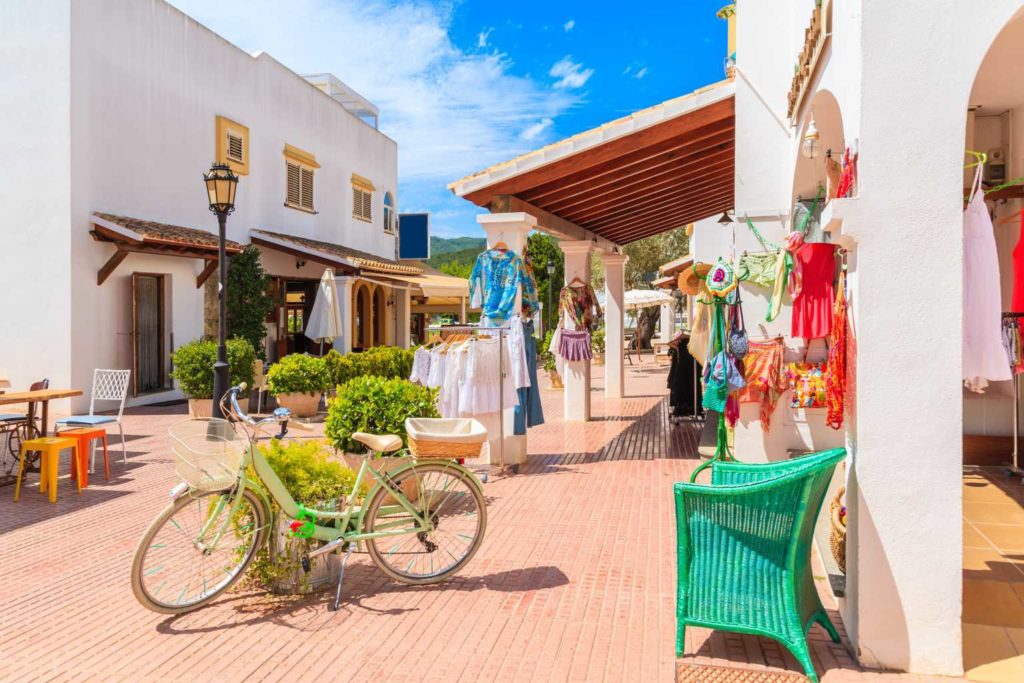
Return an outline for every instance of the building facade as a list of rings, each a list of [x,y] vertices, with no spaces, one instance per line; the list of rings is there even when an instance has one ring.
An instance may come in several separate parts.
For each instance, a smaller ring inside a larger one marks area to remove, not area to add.
[[[5,102],[0,118],[0,153],[7,161],[1,190],[9,211],[3,222],[4,248],[0,250],[0,278],[11,322],[0,333],[0,361],[16,388],[45,377],[55,386],[89,387],[94,368],[133,368],[132,404],[179,398],[169,377],[169,351],[204,334],[206,308],[215,297],[215,217],[208,209],[201,175],[212,161],[228,163],[240,176],[235,212],[228,219],[228,238],[238,244],[259,243],[264,268],[273,278],[277,308],[267,322],[269,358],[310,349],[301,333],[323,270],[336,269],[348,334],[336,341],[342,349],[407,342],[411,286],[389,276],[412,278],[422,269],[397,263],[397,144],[376,129],[377,109],[330,73],[301,77],[265,53],[248,54],[161,0],[106,0],[88,3],[50,0],[7,3],[0,9],[0,53],[8,67],[0,85]]]

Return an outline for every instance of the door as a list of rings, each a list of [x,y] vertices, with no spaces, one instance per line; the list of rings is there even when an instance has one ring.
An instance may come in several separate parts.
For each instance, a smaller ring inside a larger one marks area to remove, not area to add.
[[[164,276],[151,274],[132,273],[132,327],[134,395],[164,389]]]

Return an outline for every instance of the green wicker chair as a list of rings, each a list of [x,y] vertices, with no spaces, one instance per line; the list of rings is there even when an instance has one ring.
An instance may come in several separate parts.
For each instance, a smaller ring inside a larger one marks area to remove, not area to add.
[[[835,449],[777,463],[757,464],[714,462],[711,485],[675,483],[678,541],[677,656],[683,656],[685,626],[689,625],[764,636],[777,640],[792,652],[812,681],[819,681],[811,660],[805,636],[815,621],[823,625],[835,643],[841,641],[819,598],[813,580],[810,555],[815,523],[835,467],[846,457],[846,449]]]

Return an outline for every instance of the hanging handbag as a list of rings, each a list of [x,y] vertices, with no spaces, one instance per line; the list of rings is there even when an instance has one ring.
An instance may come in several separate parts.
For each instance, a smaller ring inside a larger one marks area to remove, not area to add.
[[[748,336],[744,325],[742,313],[742,308],[738,290],[737,288],[735,305],[733,308],[733,324],[728,339],[728,348],[732,355],[737,359],[741,359],[745,357],[748,352],[749,346]]]

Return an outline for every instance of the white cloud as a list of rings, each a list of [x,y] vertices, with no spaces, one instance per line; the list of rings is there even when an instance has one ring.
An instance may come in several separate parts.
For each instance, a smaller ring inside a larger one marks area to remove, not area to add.
[[[399,143],[400,208],[404,211],[452,211],[465,217],[468,232],[476,231],[472,205],[449,194],[444,185],[458,178],[532,149],[538,141],[522,135],[544,118],[553,120],[580,100],[564,88],[582,85],[592,72],[575,70],[560,76],[566,83],[555,88],[534,79],[512,75],[507,54],[468,52],[455,45],[449,34],[453,3],[432,3],[427,0],[370,0],[360,3],[340,3],[333,0],[225,0],[216,4],[197,0],[171,0],[175,5],[249,53],[263,50],[298,73],[332,72],[380,107],[380,129]],[[535,132],[535,139],[552,130],[550,126]],[[490,28],[478,35],[489,42]]]
[[[560,80],[555,82],[554,87],[558,89],[573,89],[582,87],[594,73],[594,69],[584,69],[582,64],[573,62],[571,56],[567,55],[552,66],[549,72],[549,75]]]
[[[648,67],[644,66],[635,73],[634,78],[638,79],[643,79],[648,72]]]
[[[570,31],[574,28],[575,24],[575,23],[574,19],[569,20],[563,24],[563,27],[566,32]]]
[[[495,28],[491,27],[481,31],[478,35],[478,48],[486,48],[488,45],[489,37]]]
[[[524,140],[529,141],[534,140],[553,125],[553,118],[546,117],[528,127],[521,133],[520,137]]]

